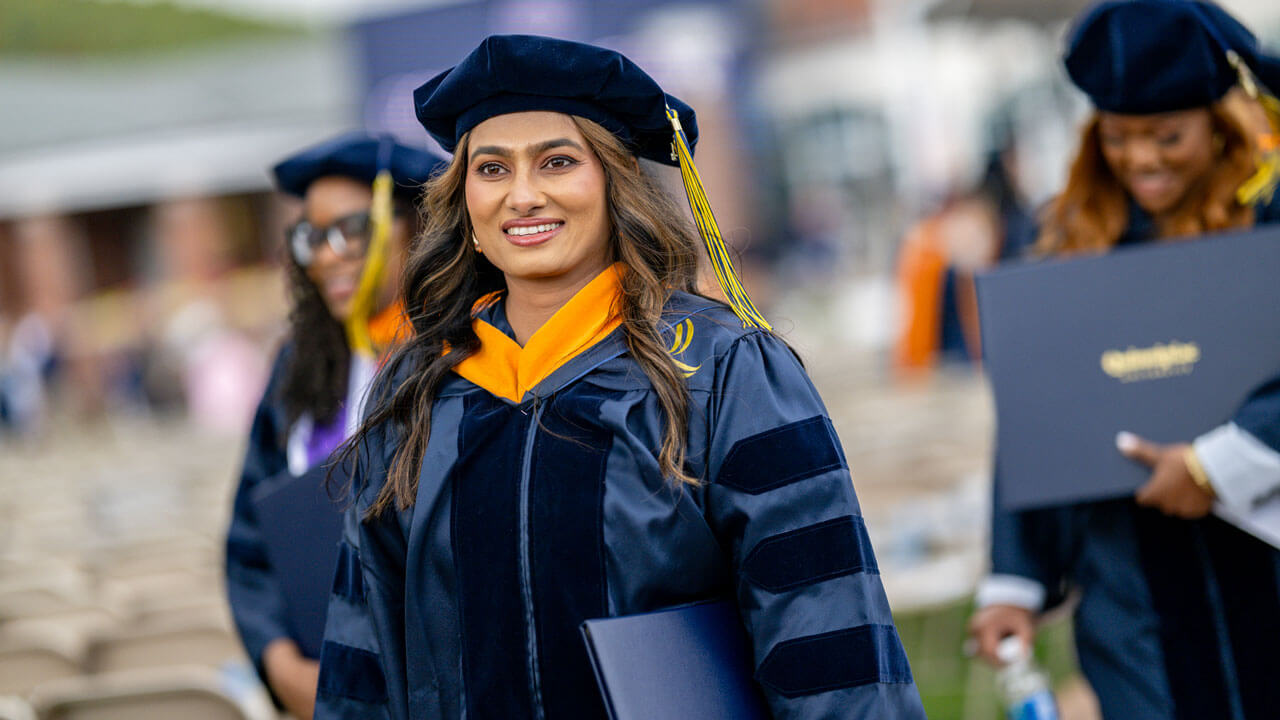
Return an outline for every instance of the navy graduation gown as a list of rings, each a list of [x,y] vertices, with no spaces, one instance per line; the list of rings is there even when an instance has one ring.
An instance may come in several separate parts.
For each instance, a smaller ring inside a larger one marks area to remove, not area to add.
[[[227,595],[233,619],[247,653],[264,684],[267,680],[262,655],[267,645],[278,638],[290,638],[297,641],[304,655],[318,653],[318,643],[292,621],[279,573],[273,566],[262,531],[264,524],[274,519],[259,517],[255,499],[278,484],[294,481],[296,471],[301,482],[314,484],[316,495],[327,501],[324,486],[328,466],[320,462],[307,467],[306,461],[290,470],[289,445],[297,429],[290,426],[286,410],[280,398],[280,387],[293,348],[287,344],[277,355],[266,389],[255,414],[235,495],[225,548],[225,578]],[[333,554],[315,561],[331,568],[336,556],[337,535],[336,522],[320,526],[318,517],[313,532],[320,536],[331,535]],[[317,543],[302,543],[299,551],[313,552]],[[300,623],[299,608],[294,606],[292,617]],[[333,509],[335,522],[340,509],[335,505]],[[307,439],[304,434],[301,438],[304,447]]]
[[[1034,580],[1046,590],[1046,608],[1057,604],[1073,589],[1080,592],[1074,627],[1080,667],[1096,692],[1105,718],[1144,718],[1178,720],[1209,718],[1252,720],[1277,717],[1280,704],[1280,551],[1214,516],[1192,521],[1170,517],[1126,499],[1013,513],[994,509],[992,531],[992,573]],[[1251,394],[1232,421],[1280,453],[1280,375]],[[1134,207],[1123,243],[1147,242],[1155,232],[1149,219]],[[1257,210],[1257,223],[1280,222],[1279,199]]]
[[[652,386],[628,353],[619,329],[575,356],[514,401],[456,375],[442,384],[434,404],[432,431],[412,508],[361,521],[383,484],[398,438],[383,426],[362,447],[355,502],[348,514],[322,657],[316,718],[567,718],[606,717],[578,629],[585,619],[639,613],[706,598],[735,597],[750,637],[758,680],[775,715],[781,718],[925,718],[884,592],[844,457],[821,401],[791,350],[769,333],[744,329],[730,310],[701,298],[677,293],[666,308],[664,340],[686,376],[691,398],[688,467],[701,486],[676,488],[660,474],[656,456],[664,423]],[[499,303],[481,312],[481,319],[509,334]]]
[[[226,589],[233,618],[247,652],[264,683],[266,678],[262,660],[263,649],[273,640],[289,636],[283,594],[273,574],[252,501],[254,490],[263,484],[288,474],[286,443],[289,427],[286,410],[278,400],[280,387],[290,351],[288,345],[278,353],[264,394],[254,416],[232,510],[225,548]]]

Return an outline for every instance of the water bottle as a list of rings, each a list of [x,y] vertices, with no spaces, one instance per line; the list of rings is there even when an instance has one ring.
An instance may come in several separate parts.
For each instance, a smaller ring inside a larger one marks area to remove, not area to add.
[[[1030,649],[1019,637],[1011,636],[1001,641],[995,651],[1003,667],[997,672],[997,684],[1006,707],[1008,720],[1059,720],[1056,703],[1050,687],[1047,674],[1037,666],[1031,656]]]

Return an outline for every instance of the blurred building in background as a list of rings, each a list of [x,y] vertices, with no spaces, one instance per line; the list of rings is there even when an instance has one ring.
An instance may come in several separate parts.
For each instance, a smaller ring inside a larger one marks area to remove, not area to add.
[[[212,427],[240,431],[264,376],[261,344],[245,344],[274,334],[284,306],[277,272],[269,268],[289,211],[270,193],[266,166],[293,150],[352,124],[353,72],[339,33],[283,29],[172,8],[81,2],[7,3],[5,16],[45,31],[25,34],[27,47],[17,47],[16,33],[0,46],[0,84],[7,98],[0,112],[0,342],[13,366],[30,354],[49,354],[41,365],[76,413],[94,415],[112,409],[190,405],[197,418]],[[9,392],[6,413],[12,424],[28,423],[27,401]],[[35,326],[52,341],[44,347],[28,347]]]
[[[407,142],[429,143],[413,116],[410,91],[493,32],[543,33],[606,45],[624,51],[698,109],[702,133],[697,154],[723,228],[740,253],[753,291],[815,351],[847,347],[882,353],[899,333],[903,309],[893,283],[900,242],[910,227],[976,187],[997,156],[1021,204],[1032,209],[1049,198],[1060,180],[1082,107],[1063,79],[1056,57],[1066,19],[1085,4],[1005,0],[444,0],[314,4],[328,15],[300,15],[305,3],[260,2],[257,18],[242,15],[250,4],[194,0],[177,4],[64,0],[35,4],[4,0],[7,19],[0,37],[0,83],[9,101],[0,106],[0,340],[12,377],[30,377],[30,367],[73,388],[70,404],[90,415],[111,407],[186,404],[211,427],[239,427],[245,398],[198,400],[184,378],[202,367],[191,348],[238,356],[229,328],[263,349],[274,339],[284,305],[273,262],[281,229],[296,210],[270,192],[266,167],[293,150],[352,125],[392,133]],[[1280,27],[1280,10],[1264,0],[1238,0],[1227,5],[1263,32]],[[31,396],[9,379],[4,413],[14,422],[33,415]],[[229,358],[211,367],[241,366],[246,379],[263,370]]]

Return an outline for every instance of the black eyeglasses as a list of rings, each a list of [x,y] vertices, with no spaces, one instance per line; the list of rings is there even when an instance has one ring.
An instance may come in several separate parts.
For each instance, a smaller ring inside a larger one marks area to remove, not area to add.
[[[300,266],[307,267],[314,261],[316,253],[320,246],[326,243],[340,257],[355,259],[364,255],[368,248],[371,228],[369,211],[362,211],[337,219],[328,226],[318,227],[303,219],[291,226],[286,232],[286,237],[292,256]]]

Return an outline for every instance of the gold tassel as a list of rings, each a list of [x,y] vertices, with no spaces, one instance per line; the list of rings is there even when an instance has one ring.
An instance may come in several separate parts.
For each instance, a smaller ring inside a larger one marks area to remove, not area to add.
[[[379,349],[374,347],[369,328],[370,319],[376,309],[377,298],[387,263],[389,242],[392,220],[392,192],[393,180],[389,170],[384,169],[379,171],[373,183],[373,199],[370,211],[370,238],[360,279],[352,303],[352,309],[345,325],[348,342],[352,351],[371,358],[376,357]]]
[[[1247,95],[1261,106],[1270,126],[1270,132],[1259,139],[1258,170],[1236,190],[1236,201],[1244,206],[1270,203],[1280,182],[1280,100],[1259,84],[1248,66],[1234,50],[1227,50],[1227,59],[1239,75],[1239,84]]]
[[[743,323],[743,327],[756,327],[772,332],[772,327],[752,303],[735,270],[713,214],[676,111],[668,107],[666,112],[674,130],[672,145],[672,158],[678,160],[685,189],[698,231],[704,241],[719,284],[734,311]]]

